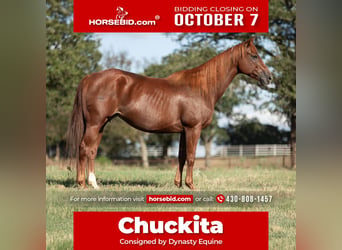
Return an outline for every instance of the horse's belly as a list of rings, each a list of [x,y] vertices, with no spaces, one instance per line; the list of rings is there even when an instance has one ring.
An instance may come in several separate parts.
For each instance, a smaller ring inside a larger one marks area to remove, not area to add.
[[[149,85],[139,85],[137,84],[128,89],[125,94],[125,99],[121,98],[118,110],[119,110],[121,118],[134,127],[141,130],[151,132],[183,132],[183,127],[181,117],[181,111],[182,109],[179,102],[181,96],[178,90],[173,87],[166,84],[163,84],[156,88]]]
[[[120,114],[120,117],[129,124],[134,127],[140,130],[148,132],[161,132],[170,133],[179,132],[183,131],[183,127],[180,119],[173,115],[168,113],[156,112],[145,110],[136,112],[133,111],[125,113]]]

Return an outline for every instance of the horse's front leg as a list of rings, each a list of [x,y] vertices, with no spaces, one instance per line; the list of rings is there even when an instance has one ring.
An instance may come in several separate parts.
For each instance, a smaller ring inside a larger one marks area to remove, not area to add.
[[[182,185],[182,174],[186,159],[186,143],[185,138],[185,134],[184,130],[181,134],[180,138],[179,149],[178,162],[178,166],[175,177],[174,182],[177,187],[181,187]]]
[[[200,137],[201,131],[201,126],[199,125],[192,128],[187,128],[185,129],[186,145],[186,153],[187,169],[186,174],[185,183],[189,188],[193,190],[195,187],[193,183],[193,170],[195,159],[197,144]]]

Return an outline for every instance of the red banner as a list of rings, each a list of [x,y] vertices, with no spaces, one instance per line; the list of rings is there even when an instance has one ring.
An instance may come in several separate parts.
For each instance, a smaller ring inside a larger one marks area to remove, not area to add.
[[[175,249],[180,250],[199,249],[203,249],[268,250],[268,212],[74,212],[74,250],[83,249],[114,249],[118,250],[123,249]]]
[[[186,1],[180,0],[170,0],[166,1],[154,0],[135,1],[115,0],[74,0],[74,32],[268,32],[268,0],[224,0],[206,1],[190,0]]]

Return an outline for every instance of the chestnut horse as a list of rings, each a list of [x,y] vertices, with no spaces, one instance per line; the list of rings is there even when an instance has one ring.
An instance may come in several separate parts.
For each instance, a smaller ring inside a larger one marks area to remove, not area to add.
[[[271,73],[258,55],[257,50],[253,43],[254,37],[227,50],[198,67],[177,72],[165,78],[152,78],[116,69],[110,69],[88,75],[80,83],[78,87],[68,131],[68,154],[77,159],[77,183],[85,188],[86,167],[88,163],[88,184],[98,189],[95,174],[94,161],[105,125],[113,118],[117,116],[135,128],[143,131],[155,133],[180,133],[179,154],[178,158],[179,162],[174,182],[179,188],[182,184],[182,178],[183,166],[187,163],[185,183],[190,189],[194,189],[193,176],[193,170],[197,143],[200,137],[201,130],[211,123],[215,105],[236,75],[242,73],[259,81],[258,85],[263,88],[272,80]]]

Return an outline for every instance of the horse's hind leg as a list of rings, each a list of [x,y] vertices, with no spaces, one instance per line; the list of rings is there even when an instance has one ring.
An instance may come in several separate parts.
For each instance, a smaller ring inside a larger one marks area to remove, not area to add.
[[[85,153],[86,157],[88,160],[88,184],[93,186],[96,190],[98,188],[96,180],[94,162],[97,152],[98,146],[100,142],[102,135],[100,131],[100,126],[96,125],[94,126],[87,126],[84,137],[81,144],[81,145],[85,146],[83,152]]]
[[[77,184],[82,187],[84,188],[86,187],[85,178],[85,172],[87,161],[87,156],[86,147],[84,142],[82,139],[82,141],[79,148],[79,159],[77,163]]]
[[[182,185],[182,174],[186,159],[186,146],[185,135],[184,130],[181,134],[180,139],[179,149],[178,162],[178,166],[175,177],[174,182],[177,187],[181,187]]]
[[[88,162],[88,184],[93,186],[96,189],[98,189],[95,173],[95,165],[94,163],[97,152],[98,147],[100,143],[102,137],[102,133],[103,132],[99,133],[95,144],[92,148],[90,154]]]

